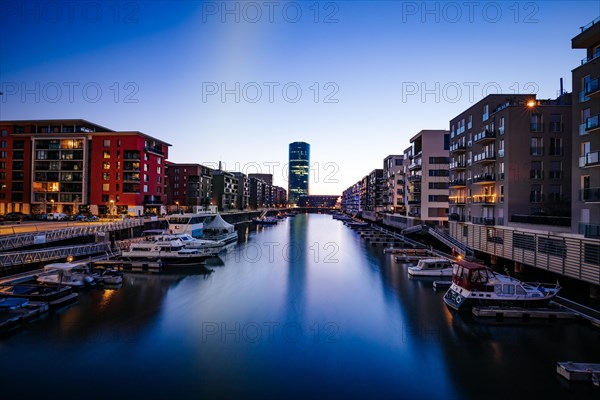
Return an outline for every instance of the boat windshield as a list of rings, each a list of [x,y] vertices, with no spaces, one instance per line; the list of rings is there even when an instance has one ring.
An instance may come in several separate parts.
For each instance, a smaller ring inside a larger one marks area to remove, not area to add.
[[[189,217],[172,217],[170,218],[169,219],[169,223],[172,224],[177,224],[184,225],[189,223],[190,219]]]

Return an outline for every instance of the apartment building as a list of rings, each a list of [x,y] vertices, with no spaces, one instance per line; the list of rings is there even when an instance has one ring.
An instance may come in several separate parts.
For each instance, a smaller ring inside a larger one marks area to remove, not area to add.
[[[600,17],[582,27],[580,33],[572,39],[572,49],[585,49],[585,55],[578,66],[572,72],[573,91],[572,152],[572,223],[573,231],[583,235],[588,238],[600,239],[600,107]]]
[[[233,172],[234,177],[237,179],[237,189],[238,189],[236,201],[236,208],[239,210],[244,210],[248,208],[250,195],[250,187],[249,180],[246,174],[239,172]]]
[[[237,209],[238,199],[238,181],[234,173],[225,171],[219,169],[212,172],[212,197],[211,204],[217,206],[219,211],[228,211]]]
[[[404,186],[405,180],[403,163],[404,159],[403,155],[389,155],[383,160],[384,190],[383,205],[385,213],[405,213],[404,196]]]
[[[188,212],[197,212],[205,210],[210,205],[212,194],[212,170],[208,167],[198,164],[166,162],[166,177],[167,203],[172,211],[176,210]]]
[[[138,131],[117,131],[80,119],[62,120],[24,120],[0,121],[0,213],[15,211],[26,213],[60,212],[73,213],[84,211],[99,215],[112,214],[139,215],[150,212],[161,214],[166,213],[165,176],[165,164],[170,144]]]

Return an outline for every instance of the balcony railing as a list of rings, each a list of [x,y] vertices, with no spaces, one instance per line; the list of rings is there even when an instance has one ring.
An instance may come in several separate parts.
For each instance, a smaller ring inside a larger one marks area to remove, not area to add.
[[[473,224],[484,225],[490,226],[495,224],[495,222],[494,218],[484,217],[473,217],[472,216],[471,221]]]
[[[151,152],[164,156],[164,152],[163,152],[161,147],[159,146],[145,146],[145,151]]]
[[[600,202],[600,187],[595,187],[597,188],[590,188],[580,189],[580,199],[585,202]]]
[[[465,217],[464,215],[460,215],[456,213],[453,213],[448,216],[449,221],[461,222],[465,222]]]
[[[583,58],[581,61],[582,66],[583,65],[587,63],[592,61],[597,58],[600,57],[600,52],[598,52],[596,53],[591,55],[591,56]]]
[[[580,28],[582,33],[587,30],[589,29],[596,24],[600,23],[600,17],[598,17],[586,25]]]
[[[586,123],[584,123],[579,125],[579,136],[584,136],[590,133],[586,131]]]
[[[463,179],[454,179],[449,182],[449,187],[461,187],[466,186],[466,181]]]
[[[457,205],[464,204],[462,205],[466,204],[466,197],[464,196],[449,196],[448,199],[449,204],[459,204]]]
[[[495,139],[496,135],[494,131],[490,131],[486,130],[475,135],[473,139],[474,143],[479,143]]]
[[[537,169],[534,169],[530,170],[530,179],[538,180],[543,179],[544,174],[542,170]]]
[[[599,120],[599,116],[598,114],[594,116],[586,119],[585,128],[586,132],[588,132],[596,129],[600,127]]]
[[[475,154],[473,157],[473,163],[494,161],[496,158],[496,153],[494,152],[484,152],[479,154]]]
[[[419,199],[414,198],[412,199],[408,199],[408,204],[411,205],[416,205],[421,203],[421,200]]]
[[[496,180],[496,175],[494,174],[481,174],[473,176],[472,181],[474,184],[478,183],[495,182]]]
[[[587,96],[585,90],[583,90],[579,92],[578,96],[578,100],[580,104],[586,102],[590,100],[590,97]]]
[[[571,225],[571,218],[567,217],[551,216],[525,215],[519,215],[515,214],[511,216],[511,222],[542,225],[559,226],[567,227]]]
[[[411,170],[421,168],[421,166],[422,162],[420,158],[415,160],[410,164],[408,168]]]
[[[457,169],[465,169],[466,167],[466,162],[464,161],[455,161],[449,164],[449,168],[450,170]]]
[[[458,142],[451,145],[450,146],[450,150],[449,148],[450,153],[457,152],[462,152],[466,151],[466,144],[463,142]]]
[[[584,91],[585,95],[589,96],[597,93],[600,89],[600,78],[596,78],[596,79],[590,81],[585,84],[585,88]]]
[[[495,204],[496,202],[496,196],[494,195],[473,195],[472,198],[472,203],[475,204]]]
[[[530,131],[533,132],[543,132],[544,128],[543,123],[539,122],[532,122],[534,123],[530,123]]]
[[[408,177],[408,181],[410,182],[415,181],[419,181],[423,178],[422,177],[421,175],[412,175]]]
[[[579,167],[589,167],[596,166],[600,165],[600,152],[594,152],[592,153],[588,153],[584,156],[579,158]]]

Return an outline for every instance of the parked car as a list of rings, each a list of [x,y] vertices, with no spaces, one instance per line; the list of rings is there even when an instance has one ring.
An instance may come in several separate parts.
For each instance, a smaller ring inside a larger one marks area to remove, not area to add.
[[[10,212],[12,213],[8,213],[4,216],[4,220],[7,221],[15,221],[19,222],[29,218],[28,217],[28,216],[20,212]]]

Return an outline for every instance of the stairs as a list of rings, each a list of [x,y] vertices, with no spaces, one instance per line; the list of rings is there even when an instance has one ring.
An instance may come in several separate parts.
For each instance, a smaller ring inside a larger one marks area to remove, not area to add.
[[[442,230],[437,227],[434,229],[428,228],[428,233],[446,245],[451,248],[455,248],[458,253],[464,256],[474,256],[474,251],[463,243],[457,240]]]

